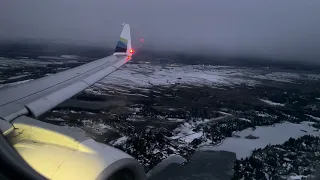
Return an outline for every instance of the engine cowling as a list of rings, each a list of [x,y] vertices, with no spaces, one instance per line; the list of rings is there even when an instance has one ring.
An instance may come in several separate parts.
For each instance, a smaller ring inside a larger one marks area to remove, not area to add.
[[[145,180],[146,176],[143,168],[138,161],[131,156],[120,150],[110,146],[95,141],[91,138],[85,135],[83,131],[78,128],[63,127],[41,122],[31,118],[25,117],[22,119],[18,119],[13,122],[13,124],[16,128],[13,132],[7,135],[8,138],[18,152],[29,165],[45,177],[53,180],[70,179],[89,180],[93,179],[106,180]]]
[[[32,167],[47,178],[52,180],[71,179],[79,179],[120,180],[142,180],[146,179],[144,171],[141,165],[133,158],[127,154],[117,149],[100,143],[96,143],[92,138],[81,143],[79,150],[75,150],[48,144],[36,142],[24,141],[15,144],[15,148],[19,153],[29,164]]]

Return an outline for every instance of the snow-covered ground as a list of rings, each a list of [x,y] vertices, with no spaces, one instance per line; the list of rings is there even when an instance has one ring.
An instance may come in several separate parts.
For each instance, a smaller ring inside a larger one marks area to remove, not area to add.
[[[107,131],[114,130],[111,126],[107,125],[102,122],[97,122],[90,119],[84,119],[86,120],[82,120],[80,121],[84,124],[84,128],[88,128],[92,130],[94,132],[98,134],[103,134],[107,132]]]
[[[33,67],[37,67],[39,66],[44,67],[50,64],[61,65],[62,65],[65,63],[76,63],[78,62],[77,59],[81,59],[81,57],[74,55],[63,55],[61,56],[39,56],[38,59],[29,58],[27,57],[15,58],[10,58],[0,57],[0,67],[21,67],[26,66]],[[38,60],[41,59],[41,61]]]
[[[289,176],[287,180],[301,180],[303,178],[308,178],[308,176],[300,175],[292,175],[294,176]]]
[[[24,80],[11,83],[4,84],[0,84],[0,88],[4,88],[16,85],[26,83],[33,80],[34,79],[27,79],[29,80]]]
[[[214,121],[220,121],[225,118],[228,117],[232,116],[232,114],[227,113],[220,111],[218,112],[223,116],[221,116],[214,118],[209,119],[203,118],[205,119],[199,118],[195,118],[188,122],[184,122],[184,123],[179,125],[178,127],[173,130],[173,136],[169,137],[172,139],[179,139],[187,143],[191,143],[193,140],[198,139],[204,136],[204,135],[203,131],[199,131],[195,132],[193,129],[199,125],[201,125],[213,122]],[[166,120],[177,120],[177,122],[181,122],[184,121],[183,119],[169,118]],[[208,139],[207,138],[205,142],[202,143],[207,144],[208,144],[212,142],[212,141]]]
[[[308,114],[305,115],[307,116],[313,119],[313,120],[320,121],[320,118],[318,117],[313,116]]]
[[[128,137],[126,136],[122,136],[124,137],[121,137],[117,139],[113,142],[109,143],[112,144],[115,146],[115,145],[119,145],[125,143],[127,141]]]
[[[274,102],[269,100],[264,99],[260,99],[261,101],[273,106],[285,106],[285,104],[279,103]]]
[[[22,78],[28,76],[30,74],[25,74],[16,76],[14,76],[7,79],[12,80]]]
[[[197,65],[175,66],[164,66],[145,64],[126,64],[126,65],[102,80],[101,83],[105,83],[111,85],[116,85],[134,87],[142,87],[156,85],[169,85],[178,83],[183,84],[204,85],[202,84],[219,86],[220,85],[244,85],[253,86],[262,83],[262,81],[267,80],[274,81],[279,83],[288,82],[293,82],[297,80],[305,80],[309,79],[316,80],[320,80],[320,75],[303,73],[299,72],[295,73],[271,71],[266,72],[264,69],[255,69],[242,67],[226,66],[207,66]]]
[[[38,56],[39,59],[48,60],[62,60],[67,59],[65,60],[71,59],[76,60],[74,59],[79,59],[80,57],[76,55],[62,55],[60,56]]]
[[[0,57],[0,66],[9,67],[7,66],[17,67],[30,66],[34,67],[41,66],[45,66],[49,64],[64,64],[64,62],[54,61],[41,61],[34,59],[24,59],[26,58],[18,59],[13,59]]]
[[[256,78],[260,79],[269,80],[280,82],[292,82],[292,81],[297,79],[306,78],[308,79],[308,73],[307,75],[295,73],[283,72],[272,72],[268,73],[264,73],[260,75],[259,73],[255,74],[253,74],[253,77]],[[311,74],[310,78],[313,77]],[[250,71],[249,73],[251,73]]]
[[[273,81],[278,83],[291,82],[298,80],[320,80],[320,74],[313,74],[305,72],[288,72],[277,70],[264,69],[229,66],[211,66],[195,65],[173,66],[146,64],[127,64],[121,68],[94,85],[100,88],[111,88],[118,86],[135,88],[142,87],[147,87],[155,85],[165,85],[180,84],[205,85],[210,85],[215,87],[241,85],[253,86],[264,83],[265,80]],[[41,61],[32,59],[16,59],[0,58],[0,66],[4,67],[11,66],[46,66],[49,64],[62,64],[71,61],[75,61],[76,56],[70,55],[64,55],[57,57],[40,57],[45,61]],[[64,60],[60,61],[51,61],[56,58]],[[24,76],[15,76],[14,78],[20,78]],[[127,92],[121,92],[125,94]]]
[[[171,139],[180,139],[188,143],[192,142],[194,139],[199,138],[203,135],[203,132],[196,132],[192,131],[193,127],[190,123],[185,122],[185,123],[176,128],[173,132],[175,135],[176,136],[172,136]]]
[[[282,144],[286,141],[291,137],[296,138],[300,137],[304,135],[312,135],[319,136],[320,132],[315,128],[311,126],[311,122],[303,122],[300,124],[295,124],[286,122],[284,123],[280,123],[273,126],[266,126],[258,127],[254,130],[250,129],[243,130],[237,134],[240,138],[236,137],[226,138],[220,145],[216,146],[208,146],[200,148],[200,150],[221,150],[235,152],[238,159],[249,157],[254,149],[263,148],[269,144],[272,145],[278,144]],[[260,138],[257,139],[246,139],[245,136],[252,135]]]
[[[265,112],[262,112],[256,111],[257,116],[262,117],[277,118],[275,117],[274,117],[269,114]]]

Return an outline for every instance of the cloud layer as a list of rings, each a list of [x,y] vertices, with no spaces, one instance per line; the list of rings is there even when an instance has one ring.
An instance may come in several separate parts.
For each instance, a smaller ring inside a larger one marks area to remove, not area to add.
[[[263,1],[246,0],[240,1],[206,0],[197,1],[191,0],[163,0],[159,1],[145,0],[95,0],[91,1],[83,0],[27,1],[22,0],[0,1],[0,40],[11,39],[17,40],[28,39],[34,39],[50,41],[62,41],[72,43],[76,43],[113,46],[116,42],[120,32],[122,22],[130,23],[132,28],[132,35],[136,43],[140,37],[144,37],[146,47],[167,50],[218,52],[236,55],[236,54],[257,55],[265,57],[313,61],[320,61],[320,1],[314,0],[305,1],[291,0],[275,1],[277,0]]]

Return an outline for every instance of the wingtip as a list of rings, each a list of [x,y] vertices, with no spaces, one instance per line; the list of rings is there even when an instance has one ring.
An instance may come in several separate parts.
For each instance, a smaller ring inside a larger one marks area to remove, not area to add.
[[[131,54],[130,50],[132,49],[131,42],[130,25],[128,24],[123,23],[123,27],[122,31],[120,35],[120,39],[117,44],[114,55],[115,54]]]

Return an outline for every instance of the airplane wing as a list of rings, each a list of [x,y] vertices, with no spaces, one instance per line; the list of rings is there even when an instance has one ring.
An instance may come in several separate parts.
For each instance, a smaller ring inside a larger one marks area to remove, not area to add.
[[[114,54],[110,56],[100,59],[66,71],[29,82],[23,84],[0,90],[0,118],[9,122],[21,115],[31,115],[35,118],[48,111],[64,101],[70,98],[116,70],[130,60],[132,54],[131,45],[130,28],[128,24],[125,24],[122,31],[121,35]]]
[[[11,144],[25,161],[38,172],[49,179],[102,179],[115,178],[112,176],[118,176],[126,173],[136,177],[135,179],[145,179],[144,171],[141,165],[129,155],[115,148],[96,142],[85,134],[81,129],[57,126],[36,120],[37,117],[50,110],[69,98],[82,91],[116,70],[130,60],[133,53],[131,46],[130,26],[125,23],[113,55],[97,60],[69,70],[22,84],[0,90],[0,129],[3,135],[5,135]],[[82,170],[75,171],[77,168]],[[2,151],[0,147],[0,156]]]

